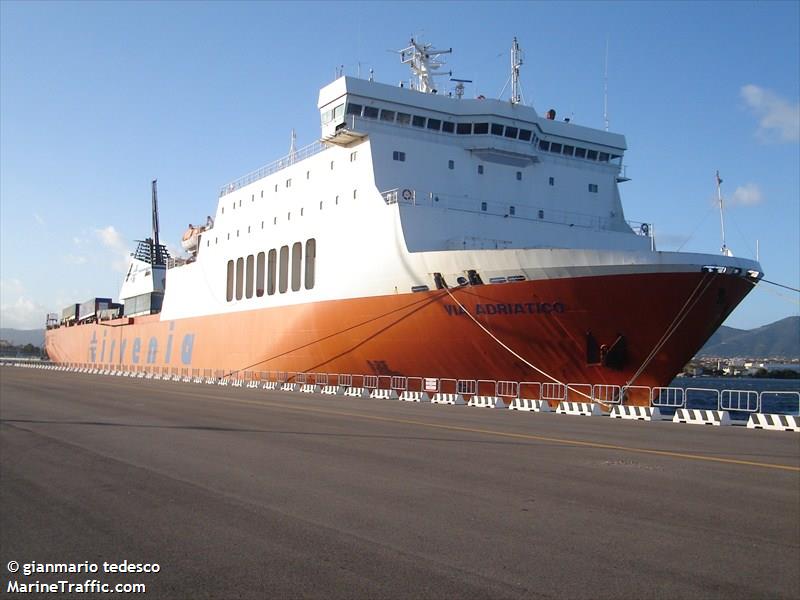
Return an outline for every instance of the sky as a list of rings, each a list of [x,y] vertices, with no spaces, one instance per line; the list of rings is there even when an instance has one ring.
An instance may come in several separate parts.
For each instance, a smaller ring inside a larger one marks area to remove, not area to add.
[[[318,2],[0,2],[0,7],[0,326],[25,329],[43,327],[46,313],[92,297],[117,297],[129,252],[150,232],[150,180],[158,178],[161,236],[174,252],[187,225],[215,212],[219,187],[288,153],[293,127],[300,147],[319,137],[318,92],[342,66],[346,74],[394,84],[409,77],[396,52],[413,37],[454,51],[446,60],[455,77],[473,80],[466,94],[499,97],[509,76],[509,49],[515,35],[525,55],[521,75],[524,101],[541,113],[551,108],[580,125],[603,128],[605,44],[608,48],[608,113],[610,130],[627,136],[627,181],[620,186],[627,219],[653,223],[658,249],[718,253],[721,245],[715,171],[721,172],[727,243],[735,255],[754,258],[757,250],[767,280],[800,289],[800,2]],[[748,330],[800,312],[799,294],[762,282],[725,322],[730,326]]]

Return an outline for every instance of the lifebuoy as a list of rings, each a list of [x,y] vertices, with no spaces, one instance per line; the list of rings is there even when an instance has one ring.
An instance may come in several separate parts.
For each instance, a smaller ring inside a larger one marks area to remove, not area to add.
[[[649,225],[646,223],[642,223],[640,227],[641,233],[646,236],[649,234]]]
[[[194,234],[195,230],[194,228],[190,228],[183,234],[182,241],[188,241]]]
[[[408,189],[404,189],[402,192],[402,198],[407,201],[411,200],[413,196],[412,190]]]

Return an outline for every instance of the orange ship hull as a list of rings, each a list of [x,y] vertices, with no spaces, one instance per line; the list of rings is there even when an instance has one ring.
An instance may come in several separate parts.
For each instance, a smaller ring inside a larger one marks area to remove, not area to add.
[[[463,287],[446,290],[341,300],[168,321],[160,321],[158,315],[47,330],[45,347],[50,359],[60,363],[85,363],[118,368],[162,367],[224,370],[227,374],[248,371],[318,372],[520,381],[551,381],[501,346],[500,342],[552,377],[563,382],[623,385],[635,377],[636,385],[666,386],[752,288],[752,284],[739,276],[699,272],[598,276]],[[464,311],[471,313],[496,339],[478,326]]]
[[[223,370],[227,373],[266,371],[342,373],[520,381],[550,381],[510,353],[500,342],[552,377],[563,382],[623,385],[635,377],[636,385],[666,386],[753,287],[742,277],[712,273],[675,273],[586,277],[464,287],[447,290],[333,301],[167,321],[155,315],[113,322],[51,329],[46,332],[45,348],[50,359],[59,363],[87,363],[118,368],[161,367]],[[478,326],[464,311],[471,313],[496,339]]]

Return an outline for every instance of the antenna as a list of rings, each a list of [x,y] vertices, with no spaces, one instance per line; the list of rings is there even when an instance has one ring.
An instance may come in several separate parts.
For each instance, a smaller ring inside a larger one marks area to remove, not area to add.
[[[158,211],[157,188],[157,179],[152,181],[152,223],[153,241],[156,248],[159,246],[159,224]],[[155,258],[155,253],[153,255]]]
[[[399,51],[401,58],[401,63],[409,65],[413,75],[417,77],[418,82],[415,88],[424,93],[436,93],[436,89],[433,86],[433,77],[444,75],[452,76],[452,72],[433,73],[446,63],[440,59],[441,55],[452,53],[452,48],[445,50],[432,49],[432,44],[422,44],[411,38],[409,47]]]
[[[158,199],[157,198],[157,179],[152,181],[152,227],[153,237],[149,240],[152,245],[150,249],[150,260],[152,265],[157,266],[166,264],[165,255],[165,249],[160,245],[159,234]]]
[[[511,104],[519,104],[522,100],[522,94],[520,81],[519,77],[520,73],[520,68],[523,63],[523,56],[516,37],[514,37],[512,42],[511,53]]]
[[[295,162],[296,154],[296,135],[295,130],[296,129],[292,128],[291,133],[291,140],[288,159],[289,164],[293,164]]]
[[[725,256],[733,256],[732,252],[727,246],[725,240],[724,217],[723,199],[721,193],[721,186],[722,180],[720,177],[718,169],[716,175],[718,198],[720,212],[721,234],[722,243],[721,248],[721,253]]]
[[[604,117],[605,131],[609,131],[608,106],[608,50],[609,46],[608,37],[606,39],[605,57],[604,74]]]

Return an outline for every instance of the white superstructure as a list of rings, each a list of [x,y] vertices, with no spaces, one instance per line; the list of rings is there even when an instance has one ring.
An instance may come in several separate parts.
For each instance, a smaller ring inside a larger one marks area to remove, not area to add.
[[[213,226],[202,233],[195,259],[169,271],[161,318],[165,320],[322,301],[405,293],[464,283],[659,271],[694,270],[707,259],[699,255],[656,252],[651,225],[626,223],[617,184],[625,180],[623,162],[626,145],[624,136],[557,120],[554,110],[543,116],[519,101],[518,86],[512,88],[512,102],[438,94],[432,80],[434,67],[414,41],[405,56],[420,81],[415,86],[394,86],[343,76],[320,90],[321,140],[222,188]],[[754,263],[725,256],[713,264],[748,270]]]

